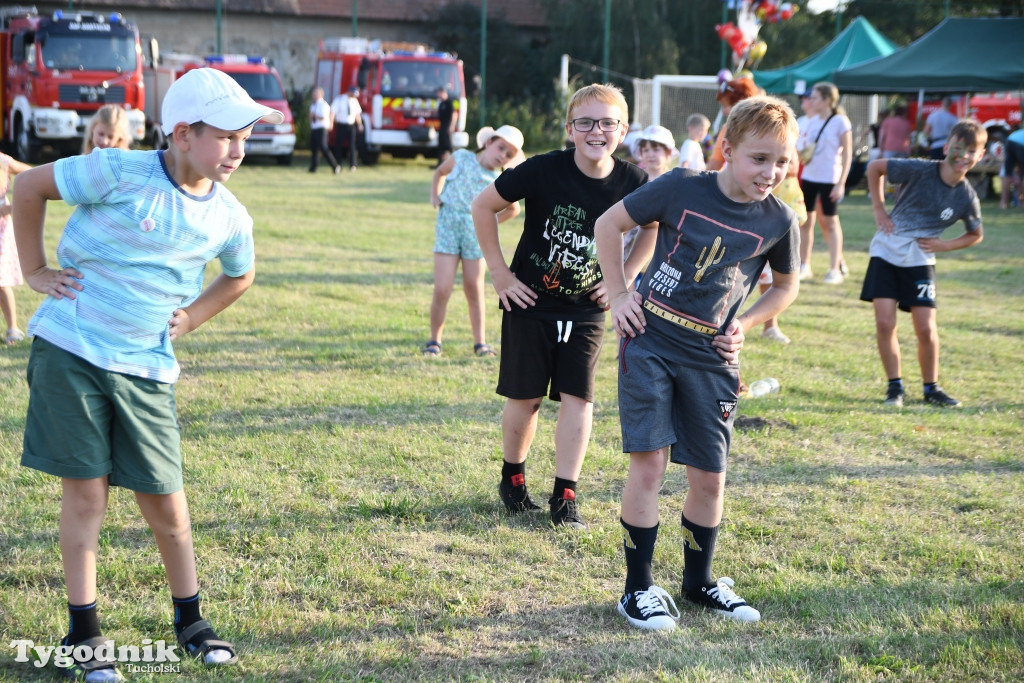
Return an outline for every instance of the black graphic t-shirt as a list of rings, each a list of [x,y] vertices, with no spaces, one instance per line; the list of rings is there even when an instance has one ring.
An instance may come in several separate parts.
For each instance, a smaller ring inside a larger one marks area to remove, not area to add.
[[[514,313],[542,319],[582,320],[602,320],[606,312],[589,298],[588,293],[601,279],[594,242],[594,223],[601,214],[646,181],[646,173],[630,163],[615,158],[613,171],[606,177],[599,179],[589,178],[580,171],[573,159],[574,150],[568,149],[531,157],[515,168],[507,170],[495,180],[494,187],[501,196],[510,202],[525,199],[525,216],[523,232],[510,265],[512,272],[524,283],[539,293],[536,305],[524,310],[513,305]]]
[[[779,273],[795,273],[799,266],[799,224],[795,213],[773,195],[760,202],[739,203],[727,198],[719,188],[716,173],[675,169],[642,187],[624,200],[624,207],[631,218],[641,225],[655,221],[659,223],[656,250],[639,289],[643,298],[661,310],[701,327],[712,328],[719,333],[732,321],[755,286],[766,262]],[[712,335],[702,334],[646,311],[647,332],[632,340],[671,360],[692,366],[721,365],[725,362],[711,345]]]

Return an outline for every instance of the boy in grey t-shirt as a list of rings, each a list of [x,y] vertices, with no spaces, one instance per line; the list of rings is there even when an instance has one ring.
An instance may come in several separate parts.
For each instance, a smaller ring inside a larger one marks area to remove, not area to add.
[[[721,172],[697,174],[678,168],[637,190],[603,214],[595,225],[596,245],[609,296],[612,321],[622,340],[619,351],[619,411],[624,451],[630,453],[629,473],[622,496],[621,518],[626,569],[625,589],[617,609],[633,627],[650,630],[675,630],[678,614],[670,594],[653,583],[652,560],[659,529],[658,494],[669,461],[685,465],[689,485],[682,511],[683,567],[682,596],[688,601],[735,620],[757,622],[761,614],[732,591],[734,583],[728,577],[712,578],[711,568],[723,512],[726,469],[739,386],[738,356],[746,331],[783,311],[798,296],[799,226],[795,213],[770,193],[785,178],[799,129],[788,105],[774,97],[754,96],[736,104],[729,116],[722,146],[726,164]],[[638,291],[627,291],[620,236],[638,224],[646,234],[656,224],[657,245]],[[739,312],[767,262],[773,271],[773,286],[746,311]]]
[[[966,248],[979,243],[983,237],[979,199],[965,176],[984,155],[987,132],[976,121],[962,120],[953,127],[944,148],[945,157],[940,161],[912,159],[879,159],[870,163],[866,172],[878,230],[870,245],[870,260],[860,299],[874,303],[877,345],[889,382],[885,404],[901,408],[906,394],[901,376],[901,358],[897,332],[897,310],[910,311],[918,341],[918,353],[925,401],[936,406],[959,407],[961,402],[947,395],[938,385],[939,347],[936,317],[935,253]],[[886,212],[883,189],[884,179],[900,186],[892,212]],[[952,240],[941,240],[942,231],[959,220],[964,220],[966,232]]]

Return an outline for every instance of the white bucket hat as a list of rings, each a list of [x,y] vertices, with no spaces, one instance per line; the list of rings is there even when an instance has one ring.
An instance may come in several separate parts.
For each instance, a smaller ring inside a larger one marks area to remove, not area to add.
[[[482,149],[491,138],[496,136],[501,138],[514,147],[517,151],[521,151],[524,143],[524,138],[522,133],[518,128],[508,125],[504,125],[496,130],[488,126],[480,129],[477,134],[476,139],[478,149]]]
[[[669,129],[659,125],[652,125],[645,128],[639,136],[633,141],[631,151],[633,158],[640,159],[640,146],[642,141],[652,141],[664,145],[670,152],[670,157],[679,151],[676,149],[673,135]]]
[[[228,74],[210,67],[191,69],[173,82],[165,95],[161,112],[163,133],[170,135],[178,123],[192,124],[202,122],[214,127],[229,131],[241,130],[262,119],[278,124],[284,121],[283,113],[255,102],[241,86]]]

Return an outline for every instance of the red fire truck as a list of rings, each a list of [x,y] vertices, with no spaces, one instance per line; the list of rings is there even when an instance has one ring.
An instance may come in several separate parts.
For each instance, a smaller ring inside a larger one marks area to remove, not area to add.
[[[430,51],[426,46],[406,43],[385,43],[358,38],[331,38],[321,41],[317,58],[315,84],[323,89],[328,102],[354,85],[360,89],[359,99],[363,112],[364,138],[360,140],[360,157],[364,164],[373,165],[383,151],[398,157],[437,156],[438,105],[437,87],[446,88],[453,103],[457,125],[451,140],[455,148],[466,147],[470,141],[466,132],[467,103],[462,62],[451,53]]]
[[[226,72],[257,102],[282,112],[285,120],[280,124],[257,122],[246,144],[246,155],[274,157],[279,165],[291,165],[296,138],[293,117],[277,70],[264,57],[236,54],[199,56],[172,52],[162,56],[157,49],[157,59],[161,64],[147,67],[144,72],[146,80],[146,119],[150,130],[149,139],[154,148],[161,148],[166,144],[159,122],[163,97],[173,81],[189,70],[202,67],[211,67]]]
[[[104,15],[82,12],[56,12],[48,16],[39,14],[34,7],[5,7],[0,9],[0,98],[2,104],[3,138],[21,161],[36,162],[42,145],[51,145],[61,154],[78,153],[89,118],[104,104],[118,104],[126,109],[133,138],[140,139],[145,136],[144,97],[141,51],[137,27],[119,14]]]

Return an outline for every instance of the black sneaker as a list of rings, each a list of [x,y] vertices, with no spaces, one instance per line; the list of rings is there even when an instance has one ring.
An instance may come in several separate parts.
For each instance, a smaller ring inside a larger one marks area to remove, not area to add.
[[[732,591],[735,582],[729,577],[721,577],[717,582],[692,591],[683,590],[683,594],[686,599],[707,609],[711,609],[725,617],[739,621],[750,622],[756,622],[760,620],[760,613]]]
[[[676,606],[670,595],[659,586],[651,586],[647,589],[625,594],[618,603],[618,612],[627,619],[630,624],[636,628],[648,630],[674,630],[680,615]]]
[[[887,395],[883,405],[898,407],[904,407],[905,390],[902,386],[890,385],[887,391]]]
[[[525,482],[524,474],[517,474],[508,479],[502,479],[499,485],[499,493],[502,501],[510,514],[516,514],[521,512],[541,509],[529,496]]]
[[[575,493],[570,489],[565,489],[562,497],[550,497],[549,502],[551,521],[555,526],[565,526],[577,529],[585,529],[586,525],[579,514],[578,505],[575,497]]]
[[[931,405],[943,407],[962,407],[962,402],[949,396],[940,388],[936,387],[933,391],[924,395],[925,402]]]

